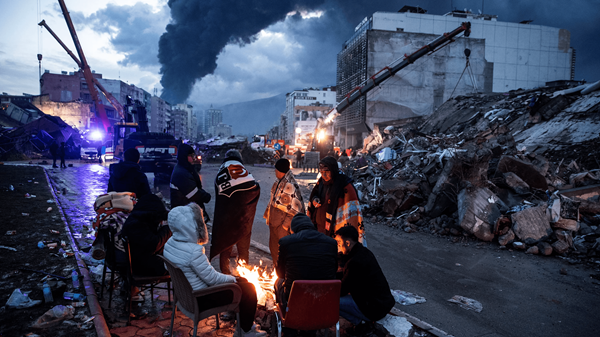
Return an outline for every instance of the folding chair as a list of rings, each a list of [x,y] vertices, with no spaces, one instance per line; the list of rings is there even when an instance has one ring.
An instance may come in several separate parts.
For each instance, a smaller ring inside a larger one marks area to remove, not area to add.
[[[293,282],[286,310],[278,303],[275,312],[277,336],[281,337],[282,327],[298,330],[315,330],[327,328],[335,325],[336,329],[336,337],[339,337],[339,309],[341,282],[340,280],[297,280]]]
[[[170,285],[171,279],[170,275],[156,276],[142,276],[134,274],[131,259],[131,253],[129,241],[127,237],[123,237],[122,239],[126,255],[128,258],[128,265],[125,269],[125,275],[123,275],[129,283],[128,296],[127,295],[128,303],[128,323],[130,322],[132,298],[135,287],[138,287],[142,291],[149,288],[151,293],[151,300],[154,301],[153,292],[154,288],[167,290],[168,298],[168,303],[171,303],[171,289]],[[161,287],[157,284],[167,282],[167,287]]]
[[[174,303],[169,334],[171,337],[173,330],[174,319],[178,307],[186,316],[193,320],[194,324],[194,329],[193,336],[197,336],[197,326],[200,321],[215,314],[216,318],[216,329],[220,328],[218,313],[232,311],[236,313],[237,322],[236,327],[239,336],[243,335],[240,325],[239,306],[242,293],[241,289],[236,283],[227,283],[209,287],[204,289],[194,291],[182,270],[176,266],[164,256],[160,256],[164,261],[173,282],[173,288],[174,294],[173,301]],[[200,311],[197,298],[210,294],[219,292],[226,290],[233,291],[233,301],[229,304]]]

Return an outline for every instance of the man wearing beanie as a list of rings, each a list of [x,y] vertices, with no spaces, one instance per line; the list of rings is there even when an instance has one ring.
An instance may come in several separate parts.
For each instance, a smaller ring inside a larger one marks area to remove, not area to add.
[[[290,168],[290,162],[286,159],[279,159],[275,165],[275,170],[276,180],[271,189],[270,201],[263,215],[270,230],[269,246],[274,266],[278,261],[279,239],[290,234],[290,225],[293,217],[299,213],[305,213],[305,209],[303,199],[298,185]]]

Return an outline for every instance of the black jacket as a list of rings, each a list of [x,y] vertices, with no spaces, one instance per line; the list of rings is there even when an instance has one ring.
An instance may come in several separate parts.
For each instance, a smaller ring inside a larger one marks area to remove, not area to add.
[[[164,264],[156,254],[162,254],[163,247],[172,234],[168,226],[164,226],[158,227],[162,221],[167,219],[168,212],[159,197],[153,194],[149,194],[139,199],[139,200],[125,222],[120,237],[128,237],[133,270],[136,274],[152,276],[163,275],[165,274]]]
[[[107,191],[109,192],[113,191],[118,192],[131,192],[135,193],[138,199],[148,194],[151,194],[151,192],[147,176],[141,171],[141,167],[136,163],[125,161],[109,165],[110,176]]]
[[[172,173],[170,183],[171,208],[186,205],[191,202],[195,202],[205,211],[204,204],[210,202],[212,196],[202,188],[202,183],[198,174],[187,160],[187,158],[189,151],[193,151],[190,145],[185,144],[181,144],[178,149],[177,158],[177,163]]]
[[[279,240],[279,256],[276,267],[277,274],[279,278],[284,278],[285,297],[288,298],[291,287],[294,280],[327,280],[336,278],[337,264],[337,242],[333,239],[317,231],[309,217],[304,214],[300,213],[292,218],[291,227],[294,234],[284,237]]]
[[[348,259],[344,267],[342,280],[341,297],[351,293],[353,299],[362,313],[371,320],[376,321],[385,317],[395,304],[394,298],[390,290],[389,285],[373,253],[360,243],[356,243],[348,255]]]

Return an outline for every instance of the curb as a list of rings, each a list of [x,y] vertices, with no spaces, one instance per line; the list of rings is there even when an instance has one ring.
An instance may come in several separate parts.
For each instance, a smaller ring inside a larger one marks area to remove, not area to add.
[[[88,300],[88,304],[91,314],[94,318],[94,323],[98,337],[110,337],[111,335],[98,300],[93,284],[91,281],[86,264],[81,260],[78,249],[61,205],[54,190],[53,185],[49,176],[46,168],[42,166],[39,166],[43,168],[51,193],[52,194],[56,204],[61,207],[57,207],[60,211],[60,215],[65,225],[65,231],[68,233],[77,263],[78,268],[83,278],[82,282],[84,286]]]
[[[449,334],[444,331],[437,328],[405,312],[393,307],[390,313],[396,316],[402,317],[406,318],[408,322],[427,332],[432,334],[437,337],[455,337]]]

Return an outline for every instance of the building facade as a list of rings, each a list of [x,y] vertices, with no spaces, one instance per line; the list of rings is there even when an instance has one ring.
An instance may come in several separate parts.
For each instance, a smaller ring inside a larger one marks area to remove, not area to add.
[[[222,114],[222,110],[218,109],[214,109],[211,104],[211,108],[206,110],[205,113],[205,119],[204,123],[205,131],[204,133],[209,134],[216,136],[214,134],[210,132],[210,128],[219,125],[220,122],[221,124],[223,119]]]
[[[378,123],[428,115],[452,96],[475,92],[503,92],[520,88],[533,88],[555,80],[572,79],[574,72],[574,52],[570,45],[570,33],[563,29],[528,24],[499,22],[496,16],[455,11],[442,16],[404,11],[396,13],[386,12],[377,12],[360,23],[352,37],[343,44],[342,51],[338,54],[337,77],[337,101],[342,100],[348,93],[385,67],[394,64],[440,36],[457,28],[465,21],[471,22],[471,33],[469,38],[460,37],[450,44],[432,54],[424,56],[357,100],[335,120],[336,141],[344,147],[360,144],[362,138]]]
[[[171,114],[171,108],[170,104],[158,96],[152,96],[151,99],[151,114],[150,112],[152,123],[150,126],[150,132],[167,132],[173,134],[170,126]]]
[[[283,128],[280,128],[280,133],[287,144],[293,144],[295,140],[295,134],[297,126],[296,122],[301,121],[302,115],[302,111],[295,108],[298,106],[322,106],[333,107],[336,102],[336,87],[327,87],[320,89],[311,89],[295,90],[287,94],[286,95],[286,109],[285,113],[287,117],[287,127]]]
[[[192,105],[183,103],[181,103],[174,106],[173,105],[173,109],[184,111],[186,115],[187,135],[185,138],[194,141],[198,140],[198,120],[195,112]]]
[[[232,135],[232,126],[227,124],[221,123],[216,124],[218,125],[210,126],[209,129],[208,133],[215,137],[219,136],[220,137],[228,137]]]

